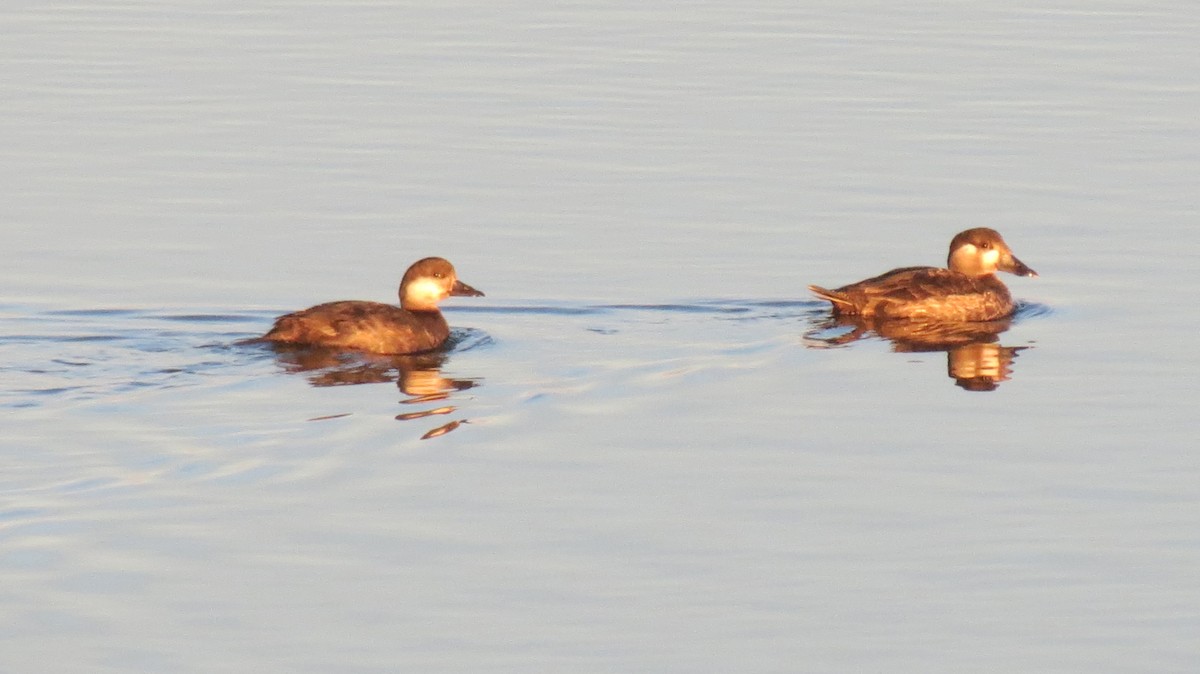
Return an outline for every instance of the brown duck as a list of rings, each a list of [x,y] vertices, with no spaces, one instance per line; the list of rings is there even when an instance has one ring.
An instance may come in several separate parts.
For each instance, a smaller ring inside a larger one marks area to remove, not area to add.
[[[832,290],[810,284],[809,289],[818,296],[832,302],[834,315],[858,315],[870,318],[951,321],[989,321],[1011,315],[1016,307],[1007,288],[995,275],[998,270],[1035,278],[1036,272],[1016,258],[997,231],[987,228],[973,228],[957,234],[950,244],[947,269],[931,267],[910,267],[895,269],[884,274]]]
[[[399,288],[400,306],[368,301],[341,301],[326,303],[278,317],[272,329],[260,339],[270,342],[357,350],[381,354],[408,354],[434,350],[449,338],[449,327],[438,308],[438,302],[450,296],[484,296],[482,292],[458,280],[453,265],[443,258],[429,257],[417,261],[405,272]]]

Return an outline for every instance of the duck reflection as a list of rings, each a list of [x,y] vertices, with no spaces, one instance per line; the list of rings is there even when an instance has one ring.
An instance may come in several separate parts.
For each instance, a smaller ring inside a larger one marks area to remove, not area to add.
[[[803,336],[809,348],[831,348],[845,345],[864,338],[879,337],[890,341],[894,352],[910,353],[946,351],[948,376],[961,388],[971,391],[991,391],[1012,377],[1012,363],[1018,352],[1030,347],[1010,347],[999,344],[999,335],[1011,328],[1011,317],[991,321],[971,322],[931,322],[900,320],[878,320],[849,315],[825,317]]]
[[[448,400],[452,394],[480,385],[477,380],[444,376],[441,371],[449,352],[439,351],[408,355],[384,355],[328,349],[317,347],[272,344],[277,360],[287,372],[304,375],[311,385],[318,387],[384,383],[394,381],[405,397],[399,403],[406,405],[423,405]],[[455,405],[441,405],[399,414],[394,418],[399,421],[409,421],[453,414],[458,410]],[[467,423],[467,419],[457,419],[433,428],[420,437],[427,439],[444,435]],[[342,414],[320,419],[338,417]]]

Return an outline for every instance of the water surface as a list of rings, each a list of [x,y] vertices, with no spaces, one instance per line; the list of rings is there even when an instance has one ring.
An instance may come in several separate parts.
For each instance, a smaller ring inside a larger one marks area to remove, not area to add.
[[[1190,671],[1200,653],[1200,512],[1193,311],[1198,85],[1193,64],[1200,14],[1187,3],[1059,3],[1053,6],[712,3],[681,8],[635,4],[464,3],[427,8],[343,2],[241,5],[53,4],[5,10],[0,49],[7,94],[0,102],[0,223],[8,248],[0,273],[0,669],[16,671],[979,671]],[[969,226],[994,226],[1041,278],[1005,280],[1023,307],[1009,326],[956,352],[878,335],[829,344],[826,308],[803,290],[808,283],[836,286],[903,265],[940,264],[952,234]],[[487,297],[446,303],[456,343],[433,359],[321,358],[238,343],[264,331],[276,314],[333,299],[391,300],[406,265],[428,254],[444,255]]]

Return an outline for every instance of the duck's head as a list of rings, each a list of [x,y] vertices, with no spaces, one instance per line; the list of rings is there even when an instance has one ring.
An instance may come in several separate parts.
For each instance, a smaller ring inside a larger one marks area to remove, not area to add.
[[[1004,271],[1020,276],[1036,277],[1037,273],[1016,258],[998,232],[989,228],[974,228],[962,232],[955,236],[950,245],[948,260],[948,269],[974,277],[990,275],[998,271]]]
[[[414,311],[436,311],[438,302],[450,296],[483,296],[484,293],[458,280],[455,269],[449,261],[439,257],[430,257],[419,260],[409,267],[402,280],[399,291],[401,307]]]

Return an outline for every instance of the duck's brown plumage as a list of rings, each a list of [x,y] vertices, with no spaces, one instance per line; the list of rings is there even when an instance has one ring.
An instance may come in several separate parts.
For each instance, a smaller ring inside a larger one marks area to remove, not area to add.
[[[410,354],[436,349],[446,341],[450,333],[448,325],[437,307],[437,302],[450,295],[483,296],[481,292],[457,280],[453,265],[441,258],[425,258],[413,264],[404,275],[399,292],[402,307],[366,301],[341,301],[326,303],[279,317],[271,330],[261,338],[266,341],[340,349],[352,349],[382,354]]]
[[[359,350],[383,354],[404,354],[431,350],[441,345],[449,337],[449,326],[440,312],[414,312],[384,303],[361,301],[338,301],[323,304],[279,317],[264,339],[270,341]]]
[[[910,267],[895,269],[884,274],[832,290],[813,285],[808,287],[815,295],[832,302],[834,315],[858,315],[877,318],[920,319],[947,321],[988,321],[1008,316],[1014,311],[1015,305],[1007,288],[995,275],[995,271],[1006,271],[1023,276],[1037,276],[1035,272],[1017,259],[997,232],[987,228],[976,228],[959,233],[951,243],[947,269],[931,267]]]

